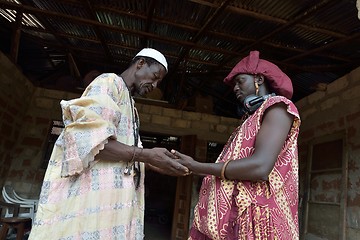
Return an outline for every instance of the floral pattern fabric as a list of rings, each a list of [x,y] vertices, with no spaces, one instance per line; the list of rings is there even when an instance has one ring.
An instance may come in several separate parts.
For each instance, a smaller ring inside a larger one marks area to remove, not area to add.
[[[281,239],[286,240],[299,238],[298,219],[298,163],[297,140],[299,132],[300,121],[299,114],[294,104],[283,96],[275,96],[268,99],[249,117],[232,134],[216,162],[223,162],[228,160],[239,159],[251,156],[255,149],[256,136],[260,129],[264,112],[273,105],[281,102],[286,104],[288,113],[294,116],[292,127],[278,157],[274,167],[269,176],[269,181],[239,181],[223,180],[214,176],[206,176],[203,180],[199,195],[199,200],[194,211],[194,221],[190,233],[189,240],[228,239]]]
[[[134,240],[143,239],[144,211],[144,164],[140,164],[141,173],[140,186],[136,189],[134,184],[133,175],[122,174],[127,164],[121,161],[94,160],[94,156],[101,150],[110,138],[128,145],[135,145],[135,119],[136,111],[133,100],[123,79],[113,73],[100,75],[89,85],[80,98],[68,101],[61,101],[65,127],[58,139],[53,150],[45,176],[40,196],[39,205],[29,239],[34,240],[50,239],[55,240],[59,239],[64,240],[117,239],[129,239]],[[141,147],[141,141],[138,145]]]

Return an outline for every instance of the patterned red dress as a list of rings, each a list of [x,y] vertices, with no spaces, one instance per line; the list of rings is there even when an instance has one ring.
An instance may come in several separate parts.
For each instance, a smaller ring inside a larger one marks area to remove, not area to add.
[[[239,159],[251,156],[255,149],[256,136],[260,129],[263,116],[266,109],[275,104],[282,102],[286,104],[288,113],[294,116],[293,124],[272,171],[268,181],[239,181],[223,180],[214,176],[205,176],[199,195],[199,201],[194,210],[194,221],[190,233],[189,240],[228,239],[282,239],[286,240],[299,238],[298,221],[298,162],[297,141],[300,123],[299,114],[294,104],[286,98],[281,96],[275,96],[268,99],[234,131],[216,162],[222,162],[232,159]]]

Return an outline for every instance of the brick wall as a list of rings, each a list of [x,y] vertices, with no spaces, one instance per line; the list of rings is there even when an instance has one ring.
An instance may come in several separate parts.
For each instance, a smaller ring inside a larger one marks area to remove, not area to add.
[[[16,155],[16,147],[18,140],[22,135],[23,119],[28,109],[28,104],[31,100],[34,90],[34,88],[24,75],[19,71],[17,66],[12,63],[5,55],[0,52],[0,128],[0,186],[2,186],[9,173],[12,164],[16,165],[21,163],[16,160],[14,162],[14,155]],[[21,172],[13,173],[21,177],[22,173]]]
[[[299,142],[300,170],[301,174],[300,182],[301,186],[299,190],[304,191],[303,183],[304,185],[307,158],[309,153],[308,151],[309,143],[315,139],[324,138],[330,138],[334,135],[340,133],[344,133],[346,144],[345,149],[348,160],[348,172],[349,176],[348,180],[347,205],[346,217],[347,223],[346,227],[347,239],[357,239],[360,234],[360,123],[360,67],[328,85],[325,91],[318,91],[296,103],[302,119],[302,124],[300,129]],[[331,197],[331,192],[336,191],[336,185],[330,183],[337,181],[336,176],[320,183],[318,188],[326,186],[328,194],[324,198]]]
[[[21,131],[22,133],[17,140],[17,143],[13,152],[12,162],[6,181],[11,183],[17,191],[24,195],[31,197],[38,197],[45,170],[40,167],[44,156],[44,152],[47,145],[47,139],[52,120],[62,120],[60,102],[63,99],[71,99],[80,96],[77,94],[40,88],[35,88],[30,101],[27,102],[28,106],[27,110],[23,118]]]

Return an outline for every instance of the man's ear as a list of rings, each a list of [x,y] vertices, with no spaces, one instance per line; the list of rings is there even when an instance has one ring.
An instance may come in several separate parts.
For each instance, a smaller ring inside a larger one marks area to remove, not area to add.
[[[137,67],[140,68],[146,63],[144,58],[139,58],[139,60],[137,62]]]

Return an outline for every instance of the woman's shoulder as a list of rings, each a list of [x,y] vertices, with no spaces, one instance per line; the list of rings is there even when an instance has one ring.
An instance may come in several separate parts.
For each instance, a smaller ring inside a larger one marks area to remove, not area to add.
[[[299,118],[299,113],[297,108],[293,102],[289,99],[283,96],[276,95],[267,99],[264,103],[263,109],[264,111],[274,105],[282,103],[286,105],[287,111],[289,113],[293,115],[298,118]]]

